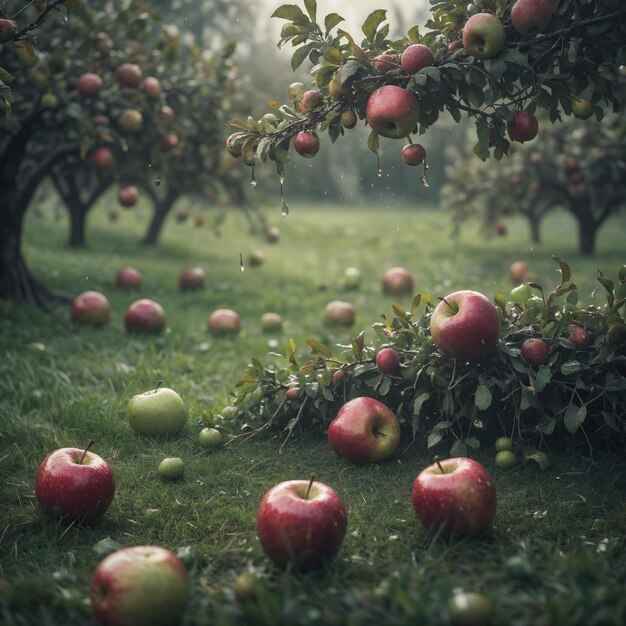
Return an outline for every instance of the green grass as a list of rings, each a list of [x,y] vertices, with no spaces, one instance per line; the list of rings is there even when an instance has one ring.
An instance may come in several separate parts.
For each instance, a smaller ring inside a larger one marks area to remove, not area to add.
[[[493,474],[500,500],[493,533],[484,539],[446,543],[434,539],[417,524],[410,500],[411,485],[418,471],[430,462],[422,444],[405,441],[397,458],[386,464],[356,468],[334,456],[321,433],[303,433],[280,450],[280,439],[236,440],[218,452],[209,453],[196,444],[203,410],[222,406],[252,355],[263,359],[269,350],[281,351],[288,337],[294,337],[302,356],[308,336],[340,344],[390,311],[393,300],[380,294],[379,276],[391,265],[404,265],[416,276],[416,290],[442,296],[458,288],[474,288],[489,295],[510,290],[507,269],[511,262],[522,258],[532,266],[535,280],[548,288],[558,281],[552,253],[569,261],[582,299],[592,302],[597,268],[612,278],[623,259],[625,218],[616,218],[601,232],[597,257],[587,260],[576,253],[575,226],[563,213],[550,216],[543,229],[544,244],[530,246],[525,224],[511,219],[508,236],[485,242],[471,225],[458,242],[449,241],[449,217],[436,209],[385,206],[364,208],[293,203],[289,217],[281,218],[279,206],[266,209],[269,220],[281,228],[281,241],[273,246],[249,231],[241,214],[230,215],[218,239],[207,229],[169,223],[158,248],[138,246],[148,210],[125,211],[117,224],[107,222],[103,205],[91,217],[86,251],[65,248],[67,224],[44,209],[44,220],[28,215],[24,245],[31,268],[52,286],[74,293],[93,288],[107,294],[114,310],[110,325],[100,330],[72,327],[66,306],[47,316],[35,307],[0,304],[0,576],[0,622],[8,624],[86,624],[91,618],[87,600],[89,576],[104,553],[95,549],[106,538],[125,546],[156,542],[181,553],[192,574],[193,590],[185,624],[448,624],[446,604],[454,588],[483,591],[493,602],[496,624],[534,625],[621,624],[626,620],[626,550],[624,545],[626,464],[623,457],[599,454],[590,459],[573,450],[551,451],[551,466],[544,472],[529,464],[507,471],[495,470],[492,450],[480,450],[477,456]],[[308,477],[312,473],[342,494],[349,511],[349,529],[338,560],[319,573],[302,576],[275,571],[263,555],[255,533],[256,508],[265,490],[283,479]],[[45,453],[60,446],[83,446],[91,437],[114,470],[118,491],[103,521],[91,528],[66,527],[41,515],[34,498],[34,474]],[[182,394],[190,408],[190,420],[182,438],[149,441],[132,434],[124,416],[129,397],[152,387],[159,378]],[[128,337],[121,326],[125,307],[137,297],[153,297],[166,308],[169,329],[159,338]],[[235,339],[213,339],[206,331],[206,317],[217,307],[234,307],[242,317],[243,333]],[[357,323],[351,331],[326,329],[322,324],[323,306],[331,299],[349,299],[357,307]],[[259,574],[259,599],[242,607],[233,599],[232,582],[246,568]],[[136,265],[144,275],[144,287],[135,294],[119,293],[114,286],[115,271],[123,265]],[[181,293],[177,287],[178,274],[192,264],[206,269],[209,284],[203,292]],[[186,477],[179,483],[162,483],[155,468],[164,456],[181,456],[186,462]],[[269,309],[283,314],[286,329],[276,336],[261,333],[260,316]],[[345,292],[341,285],[343,269],[351,264],[360,268],[365,279],[361,291]],[[239,258],[255,248],[265,249],[265,265],[240,271]]]

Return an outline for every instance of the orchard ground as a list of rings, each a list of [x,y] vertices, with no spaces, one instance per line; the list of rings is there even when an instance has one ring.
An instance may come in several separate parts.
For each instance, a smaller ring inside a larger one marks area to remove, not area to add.
[[[549,451],[551,466],[543,472],[533,463],[506,470],[495,469],[495,450],[480,449],[475,456],[492,472],[499,495],[494,532],[483,539],[445,543],[434,539],[417,523],[410,498],[413,479],[432,459],[424,444],[403,439],[400,453],[388,464],[355,467],[333,455],[323,433],[297,433],[279,453],[282,437],[235,440],[216,452],[198,445],[203,410],[223,407],[251,356],[264,358],[269,351],[282,352],[288,338],[294,337],[301,359],[307,356],[306,338],[345,344],[362,329],[373,342],[371,326],[397,300],[380,292],[380,277],[387,268],[401,264],[413,273],[417,291],[444,296],[457,289],[472,288],[491,296],[511,290],[507,267],[516,259],[529,262],[536,282],[551,288],[558,280],[553,253],[569,261],[582,299],[592,302],[597,268],[612,278],[623,261],[626,218],[614,218],[601,230],[597,256],[583,259],[576,251],[576,227],[566,214],[554,213],[543,222],[541,247],[529,244],[527,224],[511,218],[507,236],[486,241],[470,226],[456,243],[449,240],[450,218],[435,208],[291,204],[290,216],[283,218],[277,205],[267,209],[267,218],[281,229],[281,240],[273,245],[249,231],[241,213],[230,214],[217,239],[207,226],[169,223],[158,248],[139,246],[149,214],[145,205],[121,213],[119,221],[110,223],[102,206],[90,218],[87,250],[66,249],[67,224],[44,205],[42,218],[28,212],[24,248],[31,269],[51,286],[76,294],[91,288],[107,294],[112,306],[111,324],[101,330],[71,326],[68,307],[59,307],[50,316],[33,307],[0,303],[0,621],[7,624],[89,624],[92,619],[87,599],[90,574],[109,548],[120,545],[159,544],[180,553],[192,575],[193,591],[184,624],[449,624],[446,605],[454,590],[481,591],[492,601],[496,625],[617,624],[626,623],[625,457],[582,449]],[[254,526],[257,508],[264,491],[283,479],[308,478],[312,473],[341,493],[349,512],[348,532],[338,559],[322,571],[303,576],[274,570],[261,551]],[[114,502],[100,524],[90,528],[66,527],[41,515],[34,497],[34,475],[41,460],[53,448],[84,445],[94,437],[94,450],[111,464],[118,484]],[[182,437],[166,440],[144,439],[132,433],[124,412],[131,396],[155,386],[157,379],[180,392],[190,409],[190,419]],[[157,338],[126,336],[121,322],[127,305],[142,296],[158,300],[166,309],[169,331]],[[235,309],[241,316],[243,331],[237,338],[212,338],[205,328],[210,312],[223,307]],[[331,330],[322,325],[324,305],[333,298],[353,302],[358,315],[354,328]],[[258,575],[258,599],[242,606],[234,599],[233,584],[238,574],[252,568]],[[115,272],[124,265],[136,266],[145,277],[141,290],[129,293],[115,289]],[[196,292],[180,292],[177,276],[195,264],[206,268],[207,288]],[[183,458],[187,467],[182,482],[163,482],[156,471],[160,460],[173,455]],[[261,315],[275,310],[286,319],[283,332],[267,334],[261,331]],[[360,291],[346,291],[342,286],[344,268],[358,266],[364,279]],[[260,247],[267,253],[264,265],[247,267],[247,253]]]

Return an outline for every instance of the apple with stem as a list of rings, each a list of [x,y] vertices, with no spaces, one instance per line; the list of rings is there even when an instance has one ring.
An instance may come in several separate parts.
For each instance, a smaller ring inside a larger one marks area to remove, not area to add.
[[[190,587],[189,575],[183,563],[174,553],[160,546],[147,545],[124,548],[110,554],[99,563],[92,576],[90,588],[90,595],[93,614],[100,624],[107,626],[173,626],[180,621],[187,606]]]
[[[400,64],[404,71],[409,74],[414,74],[425,68],[433,65],[434,61],[434,57],[430,48],[423,44],[412,44],[405,49],[401,56]]]
[[[212,312],[207,323],[209,331],[215,336],[237,335],[241,329],[241,322],[240,317],[233,309],[221,308]]]
[[[512,118],[507,123],[507,132],[511,140],[522,143],[533,140],[537,136],[539,126],[536,117],[531,113],[527,111],[520,111],[513,114]]]
[[[93,98],[99,94],[103,86],[103,81],[101,77],[94,73],[88,72],[81,75],[78,79],[76,85],[76,89],[79,96],[84,99]]]
[[[346,533],[348,517],[346,508],[339,494],[327,484],[317,481],[313,477],[309,480],[292,480],[279,483],[266,492],[260,503],[257,515],[257,527],[260,543],[266,555],[279,567],[284,568],[291,566],[298,571],[307,571],[317,568],[337,555]]]
[[[124,316],[124,325],[127,333],[148,334],[159,334],[166,328],[166,318],[164,309],[159,303],[153,300],[144,298],[133,302],[127,309]]]
[[[493,58],[504,49],[506,40],[506,35],[504,27],[501,21],[493,14],[481,12],[473,15],[465,22],[462,33],[462,41],[464,49],[468,54],[480,59],[484,60]]]
[[[179,286],[182,291],[196,291],[204,288],[206,275],[204,269],[201,267],[191,267],[182,272],[179,278]]]
[[[131,290],[138,289],[142,284],[142,275],[136,268],[128,266],[129,267],[124,267],[119,270],[116,275],[116,285],[119,289],[126,290]]]
[[[520,350],[524,360],[531,365],[536,366],[540,366],[547,363],[550,355],[547,343],[542,338],[529,338],[522,342]]]
[[[343,127],[347,129],[352,129],[356,126],[358,122],[358,118],[356,114],[351,108],[347,110],[342,112],[340,119]]]
[[[326,305],[324,312],[324,323],[328,326],[351,326],[354,324],[356,315],[354,306],[349,302],[338,300],[333,300]]]
[[[87,326],[100,327],[104,326],[109,322],[111,309],[109,301],[102,293],[95,291],[86,291],[77,296],[72,302],[70,309],[70,318],[72,322],[80,325]]]
[[[420,144],[411,143],[403,147],[401,153],[401,158],[406,165],[415,166],[422,164],[426,157],[426,149]]]
[[[300,131],[294,136],[293,143],[294,148],[299,155],[305,158],[313,158],[318,153],[320,146],[320,140],[318,135],[312,131]]]
[[[74,448],[70,447],[57,449],[46,456],[39,466],[35,481],[35,494],[38,504],[46,514],[61,518],[63,522],[91,524],[99,520],[104,514],[110,505],[115,493],[115,482],[113,473],[109,465],[98,455],[89,450],[95,441],[91,440],[85,449]]]
[[[531,33],[542,33],[546,31],[553,17],[554,10],[550,0],[517,0],[511,9],[510,17],[511,25],[517,32],[522,34]]]
[[[497,468],[504,469],[511,469],[517,465],[517,458],[514,452],[510,450],[504,450],[497,452],[495,458],[495,464]]]
[[[353,463],[360,464],[380,462],[389,458],[395,453],[400,441],[400,426],[397,417],[386,405],[371,397],[358,397],[347,402],[341,407],[328,428],[327,437],[330,445],[335,453]]]
[[[496,452],[507,451],[513,451],[514,447],[513,442],[511,438],[506,436],[502,436],[497,438],[495,442],[495,448]]]
[[[181,431],[187,423],[188,413],[187,407],[179,394],[170,388],[162,387],[159,381],[156,388],[133,396],[129,402],[127,409],[127,413],[130,426],[137,433],[142,435],[159,436],[175,435]]]
[[[216,449],[222,446],[224,439],[222,433],[217,429],[213,427],[206,427],[201,430],[198,436],[198,441],[203,448],[210,449]]]
[[[464,457],[455,457],[437,461],[420,472],[414,482],[412,493],[413,504],[418,520],[428,529],[445,537],[470,537],[483,534],[491,528],[496,511],[496,491],[490,475],[484,466],[475,460]]]
[[[381,280],[381,284],[383,292],[390,295],[400,296],[401,295],[408,295],[412,293],[414,286],[413,278],[408,270],[398,265],[387,270],[383,275]]]
[[[308,90],[303,93],[300,99],[299,104],[299,111],[304,114],[308,114],[311,113],[322,104],[322,94],[318,91],[312,90]]]
[[[366,119],[372,130],[384,137],[397,139],[406,137],[413,131],[419,120],[419,104],[417,98],[411,91],[395,85],[385,85],[375,90],[370,96],[366,106]]]
[[[430,322],[430,330],[433,341],[445,354],[457,358],[479,358],[487,354],[496,344],[499,338],[500,330],[500,317],[496,306],[485,296],[478,292],[470,290],[462,290],[453,293],[442,299],[432,312]]]

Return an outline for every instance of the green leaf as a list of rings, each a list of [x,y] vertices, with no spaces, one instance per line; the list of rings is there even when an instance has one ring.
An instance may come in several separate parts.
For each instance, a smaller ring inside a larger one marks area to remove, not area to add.
[[[336,48],[330,48],[325,50],[323,54],[323,58],[330,63],[339,66],[343,63],[343,56],[341,52]]]
[[[424,404],[430,397],[430,394],[427,392],[423,392],[415,398],[413,409],[413,415],[419,415]]]
[[[611,372],[607,374],[605,385],[604,387],[607,392],[619,392],[626,391],[626,378],[617,375]]]
[[[294,365],[297,366],[295,355],[296,344],[294,339],[290,338],[287,342],[285,349],[285,354],[288,361]]]
[[[537,372],[535,380],[535,391],[538,393],[542,391],[551,380],[551,371],[549,367],[544,365],[545,366],[541,366]]]
[[[330,349],[323,344],[315,338],[311,338],[306,340],[306,344],[310,346],[313,354],[320,354],[328,358],[333,358],[333,355]]]
[[[304,4],[308,14],[312,22],[316,22],[317,3],[316,0],[304,0]]]
[[[563,375],[572,375],[578,373],[583,370],[583,365],[579,361],[575,360],[571,360],[562,364],[560,370]]]
[[[343,21],[345,21],[343,17],[336,13],[331,13],[326,16],[324,22],[325,30],[327,34],[332,28],[333,28]]]
[[[434,431],[436,432],[431,432],[428,437],[427,443],[427,447],[430,448],[434,447],[436,445],[440,442],[443,437],[443,435],[441,431]]]
[[[291,65],[292,71],[296,71],[298,67],[302,64],[307,57],[310,51],[309,46],[302,46],[297,48],[293,54],[291,60]]]
[[[286,4],[288,5],[283,5],[277,8],[271,16],[272,17],[293,21],[299,18],[305,17],[302,11],[299,6],[290,4]]]
[[[489,128],[487,119],[481,116],[476,119],[476,130],[478,142],[472,151],[483,161],[489,157]]]
[[[479,449],[480,447],[480,442],[478,438],[474,437],[470,437],[465,440],[466,445],[471,448],[474,449]]]
[[[564,260],[557,256],[552,255],[552,259],[559,265],[562,276],[561,283],[562,285],[567,282],[571,280],[571,270],[568,264]]]
[[[110,554],[119,550],[123,547],[121,544],[107,536],[107,537],[99,541],[93,545],[93,549],[98,555],[103,556]]]
[[[450,455],[453,457],[463,457],[467,455],[467,446],[462,440],[456,440],[450,449]]]
[[[419,27],[420,26],[416,25],[409,29],[408,34],[407,32],[408,37],[412,44],[413,43],[420,43],[420,38]]]
[[[377,9],[368,15],[362,27],[362,31],[367,39],[371,41],[373,40],[380,25],[386,18],[386,10],[382,9]]]
[[[576,404],[570,404],[564,415],[564,424],[567,430],[571,433],[575,433],[584,421],[586,417],[587,411],[585,406],[578,407]]]
[[[487,385],[483,384],[479,384],[476,389],[475,396],[475,406],[480,410],[486,410],[491,405],[492,401],[492,395]]]
[[[532,453],[525,456],[525,460],[531,460],[536,462],[541,470],[547,469],[550,463],[549,458],[544,452],[536,451]]]

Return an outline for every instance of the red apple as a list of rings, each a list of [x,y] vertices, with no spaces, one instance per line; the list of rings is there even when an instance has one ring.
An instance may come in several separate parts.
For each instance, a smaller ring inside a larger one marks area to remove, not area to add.
[[[524,341],[521,345],[521,354],[525,361],[530,364],[536,366],[540,366],[546,364],[549,359],[549,349],[547,344],[543,339],[537,338],[531,338]]]
[[[320,91],[311,90],[307,90],[302,96],[299,103],[299,109],[301,113],[306,114],[313,112],[322,102],[322,97]]]
[[[399,367],[400,361],[398,352],[392,348],[381,348],[376,355],[375,362],[377,367],[381,373],[390,375],[396,373]]]
[[[125,109],[119,119],[119,125],[122,130],[127,133],[137,133],[143,128],[143,117],[140,111],[133,109]]]
[[[405,72],[409,74],[415,74],[425,67],[432,66],[434,62],[433,54],[429,48],[422,44],[412,44],[407,47],[402,54],[401,59],[401,65]]]
[[[454,40],[449,43],[447,48],[449,52],[453,52],[464,47],[461,40]]]
[[[314,569],[336,556],[342,544],[347,528],[347,511],[342,499],[333,488],[319,481],[291,480],[274,485],[262,498],[257,515],[257,526],[260,543],[266,555],[279,567],[284,568],[290,565],[295,569],[302,571]]]
[[[512,141],[516,141],[521,143],[533,140],[537,135],[539,126],[536,118],[532,113],[525,111],[515,112],[511,119],[507,124],[507,131],[509,136]]]
[[[190,213],[189,209],[188,209],[184,207],[177,209],[174,215],[175,219],[178,223],[182,223],[186,221],[189,217]]]
[[[150,99],[157,99],[160,97],[162,89],[161,84],[158,78],[151,76],[146,76],[143,80],[140,85],[141,91]]]
[[[166,123],[172,122],[175,116],[174,110],[169,105],[163,105],[159,110],[159,116],[162,121]]]
[[[142,283],[142,275],[138,270],[132,267],[123,267],[117,272],[116,279],[116,285],[119,289],[128,290],[138,289]]]
[[[320,146],[320,141],[318,136],[315,132],[309,131],[300,131],[295,136],[293,140],[293,146],[297,153],[305,158],[311,158],[315,156],[319,150]]]
[[[133,186],[128,186],[119,190],[118,195],[118,200],[121,206],[128,208],[134,206],[138,202],[139,196],[139,192],[137,188]]]
[[[528,276],[530,272],[530,268],[527,263],[521,261],[513,262],[509,268],[509,274],[511,282],[515,284],[520,284],[525,281]]]
[[[72,322],[81,325],[99,327],[106,325],[109,321],[111,309],[109,301],[102,293],[95,291],[86,291],[77,296],[72,303],[70,311],[70,317]]]
[[[296,385],[295,385],[288,388],[285,394],[286,399],[288,400],[295,401],[299,399],[301,392],[301,388]]]
[[[179,278],[179,286],[182,291],[190,291],[203,289],[205,285],[205,270],[201,267],[191,267],[182,272]]]
[[[235,335],[239,333],[241,329],[241,322],[240,317],[234,310],[223,308],[212,312],[208,320],[208,328],[211,333],[216,336]]]
[[[406,137],[412,132],[419,120],[419,104],[415,95],[406,89],[393,85],[384,85],[373,92],[369,97],[366,108],[366,115],[367,121],[371,128],[383,137],[399,139]]]
[[[496,344],[499,338],[500,328],[500,318],[496,306],[485,296],[479,292],[468,290],[462,290],[450,294],[439,303],[432,312],[430,323],[430,330],[433,341],[445,354],[458,358],[479,358],[488,353]]]
[[[139,65],[131,63],[125,63],[116,68],[115,76],[120,85],[131,88],[136,88],[140,85],[142,77],[142,71]]]
[[[511,24],[516,31],[522,34],[529,32],[544,32],[548,27],[551,21],[554,11],[550,0],[517,0],[511,9],[510,18]]]
[[[476,13],[467,20],[464,26],[462,34],[462,40],[463,46],[467,53],[479,59],[489,59],[494,57],[502,51],[505,47],[506,35],[504,27],[500,21],[495,15],[488,13]]]
[[[569,339],[576,350],[586,350],[592,345],[592,337],[588,330],[577,324],[570,324],[568,327]]]
[[[150,299],[141,299],[132,303],[125,312],[124,321],[125,330],[130,333],[149,334],[157,334],[162,332],[166,326],[166,321],[165,312],[162,306],[158,303]]]
[[[501,236],[505,236],[507,233],[507,227],[505,223],[499,221],[495,223],[494,228],[496,235]]]
[[[395,453],[400,441],[400,427],[397,417],[386,405],[371,397],[359,397],[349,401],[342,406],[329,426],[327,435],[330,446],[336,454],[355,464],[374,463],[388,459]]]
[[[355,321],[355,310],[353,305],[348,302],[337,300],[333,300],[326,305],[324,313],[324,323],[329,326],[352,326]]]
[[[60,517],[65,523],[94,523],[102,517],[112,501],[115,491],[115,482],[112,470],[100,456],[88,450],[67,447],[55,450],[46,456],[38,468],[35,483],[35,494],[40,507],[48,514]]]
[[[90,597],[93,614],[99,623],[105,626],[172,626],[179,623],[187,606],[190,587],[189,577],[185,566],[177,556],[167,549],[157,546],[134,546],[116,551],[104,558],[95,569],[91,581]]]
[[[413,279],[409,271],[402,267],[398,266],[389,269],[384,273],[381,280],[382,291],[387,294],[399,296],[400,295],[408,295],[412,293],[414,286]]]
[[[160,146],[161,150],[165,152],[169,152],[178,146],[179,142],[179,138],[177,134],[173,133],[169,133],[165,135],[161,138]]]
[[[372,64],[377,70],[381,74],[385,74],[390,71],[396,69],[400,68],[400,62],[397,56],[389,54],[382,54],[377,56],[372,60]]]
[[[248,257],[248,262],[250,266],[257,267],[262,265],[265,261],[266,256],[262,249],[256,249],[251,251]]]
[[[92,123],[96,126],[104,127],[108,127],[110,124],[110,118],[104,115],[94,115],[91,119]]]
[[[11,19],[4,18],[0,19],[0,44],[6,43],[10,41],[14,38],[17,28],[16,22]]]
[[[93,168],[102,171],[111,168],[114,164],[114,159],[113,154],[109,148],[105,147],[98,147],[90,154],[90,162]]]
[[[89,73],[89,72],[81,75],[77,81],[76,86],[78,94],[81,98],[93,98],[99,94],[103,86],[103,82],[100,76],[94,73]]]
[[[431,531],[440,532],[442,536],[470,537],[482,534],[490,529],[496,512],[496,490],[489,474],[485,467],[476,461],[468,458],[460,457],[440,460],[421,471],[415,480],[412,492],[413,505],[419,521]]]
[[[401,153],[401,158],[406,165],[415,166],[422,164],[426,157],[426,153],[425,149],[422,145],[410,143],[403,147]]]

